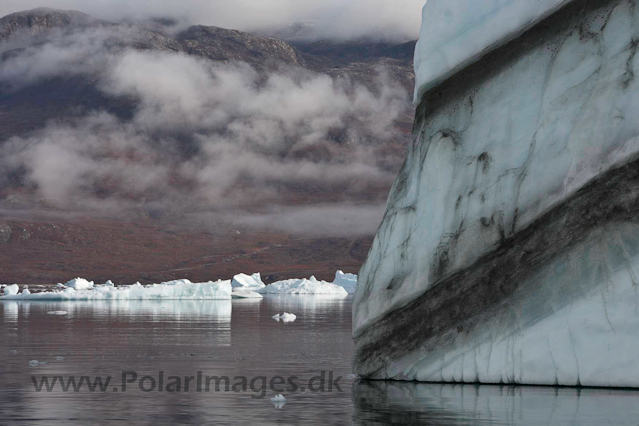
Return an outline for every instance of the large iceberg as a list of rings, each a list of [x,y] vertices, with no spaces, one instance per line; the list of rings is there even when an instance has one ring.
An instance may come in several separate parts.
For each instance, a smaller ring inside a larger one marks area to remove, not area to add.
[[[429,0],[423,13],[445,7],[462,16],[436,43],[446,55],[468,42],[472,48],[447,64],[448,70],[422,74],[420,70],[436,67],[439,56],[426,54],[428,29],[423,28],[415,62],[420,88],[413,138],[405,163],[390,193],[384,218],[360,274],[353,307],[354,369],[361,377],[429,381],[639,387],[639,370],[635,355],[639,349],[639,145],[639,42],[639,5],[636,0],[529,1],[525,0],[464,2]],[[424,27],[439,18],[424,16]]]
[[[204,283],[192,283],[188,280],[177,280],[158,284],[146,285],[136,284],[128,286],[116,287],[109,285],[98,285],[82,290],[77,290],[71,287],[46,292],[26,294],[7,293],[5,288],[5,296],[0,298],[0,300],[101,300],[158,300],[163,299],[186,300],[222,300],[231,299],[232,288],[230,280]]]
[[[416,81],[414,102],[418,104],[423,94],[428,90],[465,66],[477,60],[502,44],[518,35],[573,0],[427,0],[422,12],[422,25],[418,42],[416,46],[414,60]]]

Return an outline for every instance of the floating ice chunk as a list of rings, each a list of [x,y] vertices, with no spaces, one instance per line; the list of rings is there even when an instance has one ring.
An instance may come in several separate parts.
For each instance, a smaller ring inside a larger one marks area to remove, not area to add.
[[[178,280],[145,286],[138,283],[133,285],[122,287],[114,287],[102,285],[95,286],[85,290],[77,290],[71,287],[33,294],[17,294],[17,291],[10,296],[0,297],[0,300],[152,300],[166,299],[183,300],[226,300],[231,299],[231,287],[230,280],[224,281],[201,283],[192,283],[187,280]]]
[[[76,278],[69,281],[65,284],[66,287],[75,289],[76,290],[86,290],[94,287],[94,285],[93,281],[87,281],[86,279],[80,278]]]
[[[103,285],[105,286],[114,287],[114,283],[110,280],[107,280],[105,284]]]
[[[39,361],[37,360],[32,360],[30,361],[29,362],[29,366],[37,366],[39,365]]]
[[[4,292],[5,296],[12,296],[17,295],[19,291],[19,286],[16,284],[12,284],[14,285],[6,285],[4,288]]]
[[[297,319],[295,314],[287,313],[282,313],[281,315],[279,314],[272,316],[272,318],[279,322],[279,321],[286,322],[293,322]]]
[[[46,313],[50,315],[57,315],[61,316],[66,315],[69,313],[66,311],[50,311]]]
[[[349,294],[354,294],[356,289],[357,283],[357,274],[345,273],[339,269],[336,273],[335,278],[333,284],[343,287]]]
[[[274,405],[276,409],[282,409],[283,407],[286,403],[286,398],[281,394],[279,394],[270,400]]]
[[[348,292],[343,287],[323,281],[316,280],[314,276],[309,279],[293,279],[281,281],[269,285],[257,291],[263,294],[328,294],[338,296],[347,296]]]
[[[29,291],[28,286],[25,285],[23,288],[22,294],[24,295],[28,295],[31,294],[30,289]]]
[[[260,272],[249,275],[241,273],[234,276],[231,283],[232,287],[254,287],[261,288],[265,286],[261,279]]]
[[[59,361],[63,360],[66,358],[62,356],[57,356],[55,359]]]

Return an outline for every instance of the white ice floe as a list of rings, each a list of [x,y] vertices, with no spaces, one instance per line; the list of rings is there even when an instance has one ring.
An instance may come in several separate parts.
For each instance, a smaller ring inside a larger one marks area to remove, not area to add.
[[[81,278],[76,278],[69,281],[65,284],[64,283],[65,287],[70,288],[77,290],[86,290],[94,287],[94,282]]]
[[[354,294],[356,289],[357,283],[357,274],[345,273],[339,269],[335,274],[335,278],[333,284],[343,287],[349,294]]]
[[[281,394],[279,394],[269,400],[274,404],[274,405],[276,409],[282,409],[284,405],[285,405],[287,401],[285,397]]]
[[[266,285],[261,280],[260,272],[249,275],[242,273],[235,275],[232,280],[231,284],[233,288],[241,288],[245,287],[258,288],[262,288]]]
[[[0,298],[0,300],[109,300],[113,299],[122,300],[176,299],[183,300],[218,300],[231,299],[231,285],[230,280],[224,281],[201,283],[192,283],[188,280],[177,280],[173,281],[145,286],[138,283],[130,286],[116,287],[105,285],[99,285],[83,290],[77,290],[68,286],[62,290],[57,289],[52,291],[33,294],[18,294],[12,288],[8,296],[5,288],[5,296]]]
[[[4,295],[7,296],[12,296],[17,295],[19,291],[19,286],[16,284],[12,284],[14,285],[6,285],[3,290],[4,290]]]
[[[574,0],[428,0],[423,9],[423,21],[418,42],[416,46],[414,62],[416,79],[414,103],[418,103],[425,92],[457,71],[480,58],[497,47],[520,34],[541,20]]]
[[[66,311],[50,311],[46,313],[50,315],[56,315],[61,316],[66,315],[69,313]]]
[[[278,322],[280,321],[285,322],[294,322],[296,319],[296,315],[291,313],[287,313],[285,312],[281,314],[277,314],[271,317]]]
[[[35,366],[39,365],[39,362],[36,360],[31,360],[30,362],[29,360],[29,365],[31,366]]]
[[[318,281],[313,276],[309,279],[291,279],[277,282],[269,285],[257,291],[263,294],[328,294],[338,296],[347,296],[348,292],[343,287],[324,281]]]
[[[62,356],[57,356],[55,359],[59,361],[63,360],[66,358]]]
[[[27,285],[26,284],[23,288],[22,294],[24,295],[28,295],[31,294],[30,290],[29,290]]]

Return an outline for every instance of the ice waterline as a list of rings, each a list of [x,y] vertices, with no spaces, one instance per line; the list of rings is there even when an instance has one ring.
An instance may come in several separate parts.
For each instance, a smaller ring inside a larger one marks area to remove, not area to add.
[[[232,280],[221,280],[214,282],[194,283],[186,279],[163,282],[159,284],[144,285],[137,283],[133,285],[117,287],[110,281],[105,284],[97,285],[93,282],[82,278],[76,278],[64,284],[59,284],[54,290],[37,293],[31,293],[26,285],[20,293],[20,287],[16,284],[3,286],[4,296],[0,296],[0,300],[138,300],[172,299],[177,300],[225,300],[235,298],[262,298],[264,294],[316,294],[340,296],[347,296],[355,291],[357,276],[353,274],[346,274],[341,271],[337,271],[334,283],[318,280],[313,277],[309,279],[294,279],[277,282],[267,286],[261,281],[260,272],[251,275],[241,274],[234,276]]]

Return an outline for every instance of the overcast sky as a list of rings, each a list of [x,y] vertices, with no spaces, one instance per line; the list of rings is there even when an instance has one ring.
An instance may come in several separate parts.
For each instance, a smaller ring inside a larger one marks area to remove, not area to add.
[[[231,0],[90,0],[0,0],[0,17],[13,12],[40,7],[46,7],[79,10],[106,20],[137,19],[152,17],[165,16],[183,19],[189,23],[211,25],[248,31],[278,29],[298,21],[314,21],[320,36],[329,36],[348,39],[363,36],[370,36],[404,41],[417,38],[421,19],[421,9],[427,0]]]

